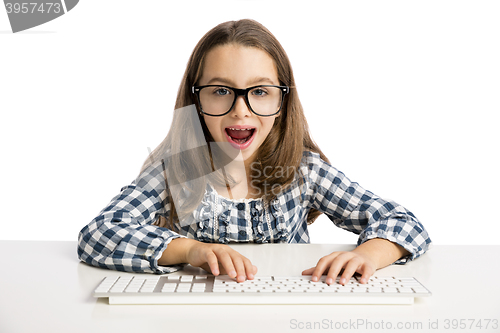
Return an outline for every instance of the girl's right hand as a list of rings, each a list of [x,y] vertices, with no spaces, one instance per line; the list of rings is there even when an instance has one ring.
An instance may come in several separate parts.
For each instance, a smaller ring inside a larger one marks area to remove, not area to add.
[[[186,261],[193,266],[200,267],[216,276],[220,274],[227,274],[230,278],[235,278],[237,282],[243,282],[247,279],[252,280],[257,272],[257,267],[253,265],[249,259],[245,257],[235,250],[228,246],[223,244],[214,244],[195,241],[191,243],[186,252]]]

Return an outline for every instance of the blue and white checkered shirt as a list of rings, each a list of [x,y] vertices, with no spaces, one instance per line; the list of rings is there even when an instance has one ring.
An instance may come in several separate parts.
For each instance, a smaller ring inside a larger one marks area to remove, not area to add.
[[[170,212],[161,165],[154,164],[142,172],[140,176],[129,185],[122,188],[120,193],[86,226],[79,232],[78,253],[80,260],[92,265],[116,270],[132,272],[168,273],[180,269],[183,265],[159,266],[158,261],[170,241],[178,237],[186,237],[205,242],[308,243],[307,214],[311,208],[321,211],[338,227],[359,234],[358,245],[372,238],[383,238],[400,245],[411,254],[395,263],[403,264],[423,254],[431,246],[431,241],[425,229],[413,214],[395,202],[383,200],[351,181],[347,177],[320,158],[319,154],[305,151],[300,167],[305,183],[300,184],[297,177],[290,187],[278,194],[275,200],[266,205],[259,199],[230,200],[219,195],[213,187],[208,187],[200,205],[190,214],[187,224],[184,220],[178,233],[156,225],[160,216],[168,218]]]

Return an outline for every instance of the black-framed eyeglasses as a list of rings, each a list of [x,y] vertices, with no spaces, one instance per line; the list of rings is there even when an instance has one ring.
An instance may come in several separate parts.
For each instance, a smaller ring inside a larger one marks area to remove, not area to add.
[[[289,93],[289,86],[263,85],[255,86],[244,89],[239,89],[227,86],[219,85],[206,85],[204,86],[193,86],[192,91],[196,96],[200,107],[200,111],[209,116],[222,116],[228,114],[233,108],[236,102],[237,96],[244,96],[246,104],[254,114],[265,117],[275,115],[279,113],[282,107],[285,95]]]

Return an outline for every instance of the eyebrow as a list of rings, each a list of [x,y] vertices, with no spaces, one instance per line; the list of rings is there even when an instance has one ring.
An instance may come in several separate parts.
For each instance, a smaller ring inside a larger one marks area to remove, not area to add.
[[[272,85],[276,85],[275,84],[270,78],[266,77],[255,77],[250,80],[246,82],[249,86],[260,83],[268,83]],[[215,82],[220,82],[224,84],[230,85],[234,85],[235,83],[231,80],[226,78],[220,77],[214,77],[207,82],[207,86]]]

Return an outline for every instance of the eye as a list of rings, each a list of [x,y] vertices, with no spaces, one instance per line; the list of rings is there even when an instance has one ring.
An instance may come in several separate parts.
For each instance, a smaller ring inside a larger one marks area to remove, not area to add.
[[[214,87],[213,94],[215,94],[217,96],[224,96],[232,94],[230,93],[232,92],[228,89],[223,87],[216,87],[215,89]]]
[[[255,88],[251,93],[256,96],[260,96],[264,97],[264,96],[268,95],[268,92],[264,89],[261,87],[257,88]]]

